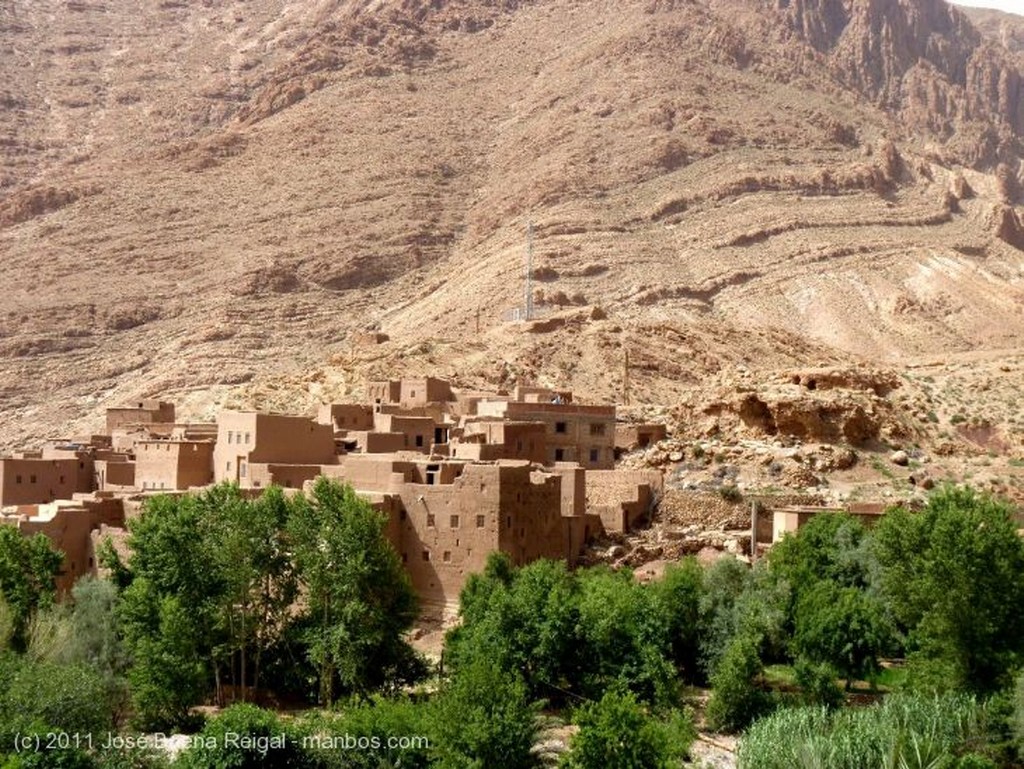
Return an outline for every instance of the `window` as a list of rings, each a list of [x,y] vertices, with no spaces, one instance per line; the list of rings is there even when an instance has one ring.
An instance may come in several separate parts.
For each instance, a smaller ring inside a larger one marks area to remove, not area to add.
[[[424,439],[422,435],[416,435],[415,438],[415,443],[416,447],[423,447],[424,443]]]
[[[603,423],[590,423],[590,434],[593,436],[601,436],[605,435],[606,425]]]
[[[228,431],[227,434],[227,443],[230,444],[232,443],[233,435],[232,431]]]
[[[245,433],[244,439],[244,443],[248,445],[250,442],[250,433]]]
[[[595,463],[599,461],[599,450],[595,448],[591,448],[589,456],[590,456],[590,462]]]
[[[229,472],[231,471],[231,462],[229,459],[226,463],[226,471]]]
[[[446,564],[451,562],[451,552],[449,551],[444,551],[443,554],[443,560]]]
[[[485,525],[485,515],[476,515],[476,526],[479,528],[483,528]]]
[[[433,513],[428,513],[427,518],[427,527],[435,527],[435,517]]]
[[[408,554],[404,552],[402,554],[402,562],[407,564],[408,560]]]
[[[245,478],[247,471],[247,466],[245,462],[241,462],[239,465],[239,474],[241,478]]]
[[[555,461],[563,461],[564,457],[564,449],[556,448],[554,453],[555,455]]]
[[[65,482],[65,477],[66,476],[63,475],[59,476],[59,482],[60,484],[64,484]]]
[[[22,476],[20,475],[16,475],[16,484],[22,484]]]
[[[506,526],[507,528],[511,528],[511,516],[507,516],[506,521]]]
[[[422,553],[422,560],[425,561],[430,561],[430,554],[429,550],[423,550]]]
[[[84,469],[84,462],[80,462],[79,465],[79,469]]]
[[[559,422],[556,422],[555,427],[555,433],[565,434],[567,431],[567,423],[563,421]]]
[[[34,485],[37,481],[37,476],[33,474],[34,475],[30,475],[30,483]]]
[[[454,529],[459,528],[460,524],[460,519],[459,515],[450,515],[450,528]]]
[[[406,520],[407,514],[405,509],[404,508],[400,510],[399,516],[401,521],[402,521]]]

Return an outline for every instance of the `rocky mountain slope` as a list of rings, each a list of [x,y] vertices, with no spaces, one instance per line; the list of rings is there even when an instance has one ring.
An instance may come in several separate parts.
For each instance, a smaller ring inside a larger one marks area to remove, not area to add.
[[[225,404],[298,409],[361,391],[366,377],[414,372],[449,375],[461,384],[505,385],[521,379],[574,387],[586,398],[622,399],[628,351],[630,402],[691,410],[749,378],[766,384],[793,367],[938,365],[938,378],[960,376],[962,361],[986,354],[966,375],[982,377],[1022,340],[1021,138],[1024,134],[1019,57],[939,0],[447,0],[206,0],[202,2],[17,0],[0,8],[0,264],[0,445],[13,447],[42,434],[90,429],[104,407],[138,395],[166,394],[200,417]],[[534,224],[535,322],[508,322],[522,298],[527,222]],[[388,335],[379,345],[359,333],[369,328]]]

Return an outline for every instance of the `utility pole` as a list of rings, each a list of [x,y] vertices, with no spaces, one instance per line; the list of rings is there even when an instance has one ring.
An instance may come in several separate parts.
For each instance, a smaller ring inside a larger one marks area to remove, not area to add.
[[[532,221],[528,221],[527,238],[527,249],[526,272],[524,307],[525,320],[528,321],[532,319],[533,300],[532,297],[532,272],[533,250],[533,228]]]
[[[630,384],[629,353],[627,348],[624,352],[625,355],[624,360],[623,395],[623,405],[630,405]]]

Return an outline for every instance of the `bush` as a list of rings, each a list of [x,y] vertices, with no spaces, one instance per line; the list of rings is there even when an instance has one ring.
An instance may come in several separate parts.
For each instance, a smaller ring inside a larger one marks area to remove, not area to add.
[[[795,677],[807,704],[824,706],[829,709],[839,708],[844,702],[844,693],[837,683],[837,672],[830,664],[813,662],[804,658],[799,658],[795,666]]]
[[[389,699],[378,697],[368,703],[355,704],[313,719],[303,724],[309,750],[321,755],[325,767],[344,769],[380,769],[384,767],[400,767],[404,769],[424,769],[430,765],[429,736],[429,706],[406,699]],[[338,744],[344,745],[344,749],[337,749]]]
[[[588,704],[578,709],[573,719],[580,729],[572,739],[570,752],[565,755],[561,765],[567,769],[660,769],[677,766],[686,755],[696,733],[688,716],[675,711],[667,723],[660,722],[651,717],[637,701],[634,695],[627,691],[609,690],[599,702]]]
[[[706,711],[707,722],[713,730],[732,733],[740,731],[770,709],[772,703],[769,694],[760,687],[757,680],[762,673],[763,667],[759,657],[755,640],[745,636],[739,636],[731,642],[711,680],[713,692]]]
[[[486,658],[481,657],[463,664],[434,700],[431,718],[431,735],[432,747],[442,766],[451,769],[487,769],[500,766],[506,769],[528,769],[537,763],[531,751],[537,731],[538,706],[529,700],[527,687],[516,673],[502,669]]]
[[[274,714],[250,704],[239,704],[230,707],[208,722],[176,765],[186,769],[315,769],[320,766],[319,757],[303,749],[301,738],[292,729],[286,729]]]
[[[85,666],[38,663],[9,654],[0,661],[0,735],[3,749],[8,749],[15,734],[19,732],[35,733],[41,723],[56,731],[83,734],[105,733],[113,727],[112,710],[109,699],[109,693],[101,676]]]

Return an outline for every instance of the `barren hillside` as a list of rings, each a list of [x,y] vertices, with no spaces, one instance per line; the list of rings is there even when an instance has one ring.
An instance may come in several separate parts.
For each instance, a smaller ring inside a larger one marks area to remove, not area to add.
[[[226,403],[297,409],[362,389],[366,376],[435,371],[465,384],[530,380],[571,386],[593,399],[618,398],[628,349],[632,401],[690,408],[710,385],[799,366],[929,364],[954,377],[964,356],[1019,347],[1024,332],[1020,160],[1024,115],[1017,58],[940,0],[778,0],[560,0],[499,2],[387,0],[145,2],[17,0],[0,8],[0,260],[0,446],[95,424],[103,407],[138,395],[165,394],[199,417]],[[522,299],[527,221],[534,223],[537,321],[527,324],[502,320]],[[383,345],[357,345],[355,333],[371,327],[389,335]]]

